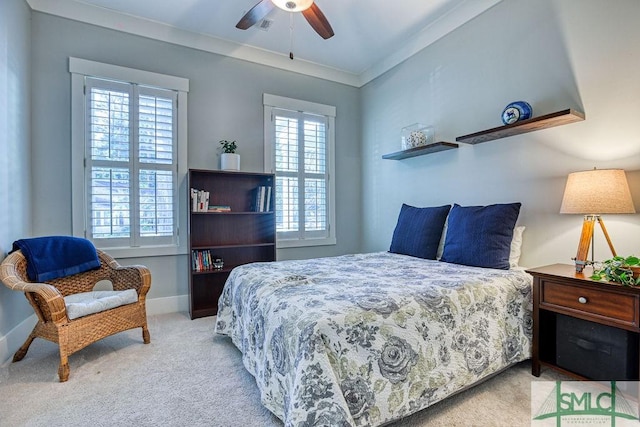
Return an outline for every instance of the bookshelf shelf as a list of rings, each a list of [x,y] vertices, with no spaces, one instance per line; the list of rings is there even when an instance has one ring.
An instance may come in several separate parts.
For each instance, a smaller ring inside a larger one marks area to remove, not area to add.
[[[218,215],[223,216],[227,215],[231,216],[236,215],[269,215],[274,213],[272,211],[268,212],[257,212],[251,211],[235,212],[231,211],[233,212],[191,212],[192,215]]]
[[[273,188],[275,180],[273,174],[218,171],[190,169],[188,177],[188,189],[192,188],[209,192],[209,205],[229,206],[232,211],[218,212],[189,212],[189,249],[190,258],[189,293],[190,315],[192,319],[217,314],[217,304],[227,278],[234,267],[251,262],[270,261],[275,260],[275,211],[255,212],[256,189],[261,186]],[[196,271],[192,268],[193,256],[200,251],[209,251],[211,257],[223,258],[225,268]],[[271,206],[275,206],[275,197],[271,190]],[[187,195],[190,199],[190,190]]]
[[[275,246],[275,243],[252,243],[248,244],[228,244],[218,245],[196,246],[192,247],[192,250],[211,250],[220,249],[241,248],[262,247]]]
[[[193,276],[194,275],[201,275],[222,274],[229,274],[233,268],[237,267],[235,266],[231,266],[229,267],[225,267],[221,269],[215,269],[200,271],[192,271]]]

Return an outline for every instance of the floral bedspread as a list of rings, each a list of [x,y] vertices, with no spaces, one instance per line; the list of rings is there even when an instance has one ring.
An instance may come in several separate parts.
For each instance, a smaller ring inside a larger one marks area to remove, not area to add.
[[[215,332],[229,336],[242,353],[245,367],[256,379],[264,406],[284,421],[286,426],[379,426],[418,411],[510,365],[530,357],[532,324],[531,313],[531,277],[523,271],[506,271],[463,266],[384,252],[307,260],[248,264],[232,270],[220,299]]]

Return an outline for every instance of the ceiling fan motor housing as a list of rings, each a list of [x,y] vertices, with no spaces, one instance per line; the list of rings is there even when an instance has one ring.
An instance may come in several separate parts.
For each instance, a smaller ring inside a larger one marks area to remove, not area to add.
[[[308,9],[313,4],[314,0],[271,0],[275,5],[281,9],[291,12],[299,12]]]

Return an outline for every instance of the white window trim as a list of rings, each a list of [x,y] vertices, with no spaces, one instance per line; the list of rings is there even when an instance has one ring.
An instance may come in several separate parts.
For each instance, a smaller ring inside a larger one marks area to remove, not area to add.
[[[285,239],[277,238],[276,245],[278,249],[283,248],[336,245],[335,202],[335,127],[336,107],[328,105],[278,96],[264,93],[263,97],[264,113],[264,133],[265,137],[264,152],[265,173],[275,173],[275,161],[274,156],[275,136],[272,130],[272,109],[279,109],[290,110],[326,116],[328,121],[327,141],[329,166],[328,177],[328,236],[323,238]]]
[[[85,237],[86,217],[85,213],[86,197],[84,172],[85,142],[84,77],[88,76],[111,79],[176,90],[178,94],[177,136],[178,140],[177,165],[178,204],[177,211],[177,244],[142,247],[138,248],[126,247],[105,249],[116,258],[125,258],[187,254],[187,196],[180,196],[186,194],[187,154],[187,94],[189,90],[189,79],[133,69],[70,57],[69,62],[69,71],[71,75],[71,90],[72,186],[72,232],[74,236]]]

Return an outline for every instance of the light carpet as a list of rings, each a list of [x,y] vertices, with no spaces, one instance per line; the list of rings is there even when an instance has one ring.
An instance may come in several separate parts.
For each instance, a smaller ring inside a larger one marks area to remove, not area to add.
[[[71,356],[69,382],[58,383],[57,371],[59,360],[57,346],[47,341],[36,338],[23,361],[0,366],[0,426],[211,426],[230,427],[239,426],[282,427],[283,423],[262,406],[254,378],[244,368],[240,353],[228,338],[214,335],[214,317],[191,320],[185,312],[148,317],[152,343],[145,346],[142,342],[141,329],[124,332],[95,343]],[[539,379],[530,375],[530,362],[523,362],[471,389],[449,398],[403,420],[393,423],[392,427],[453,426],[531,426],[530,404],[531,380],[553,380],[558,377],[547,369]]]

